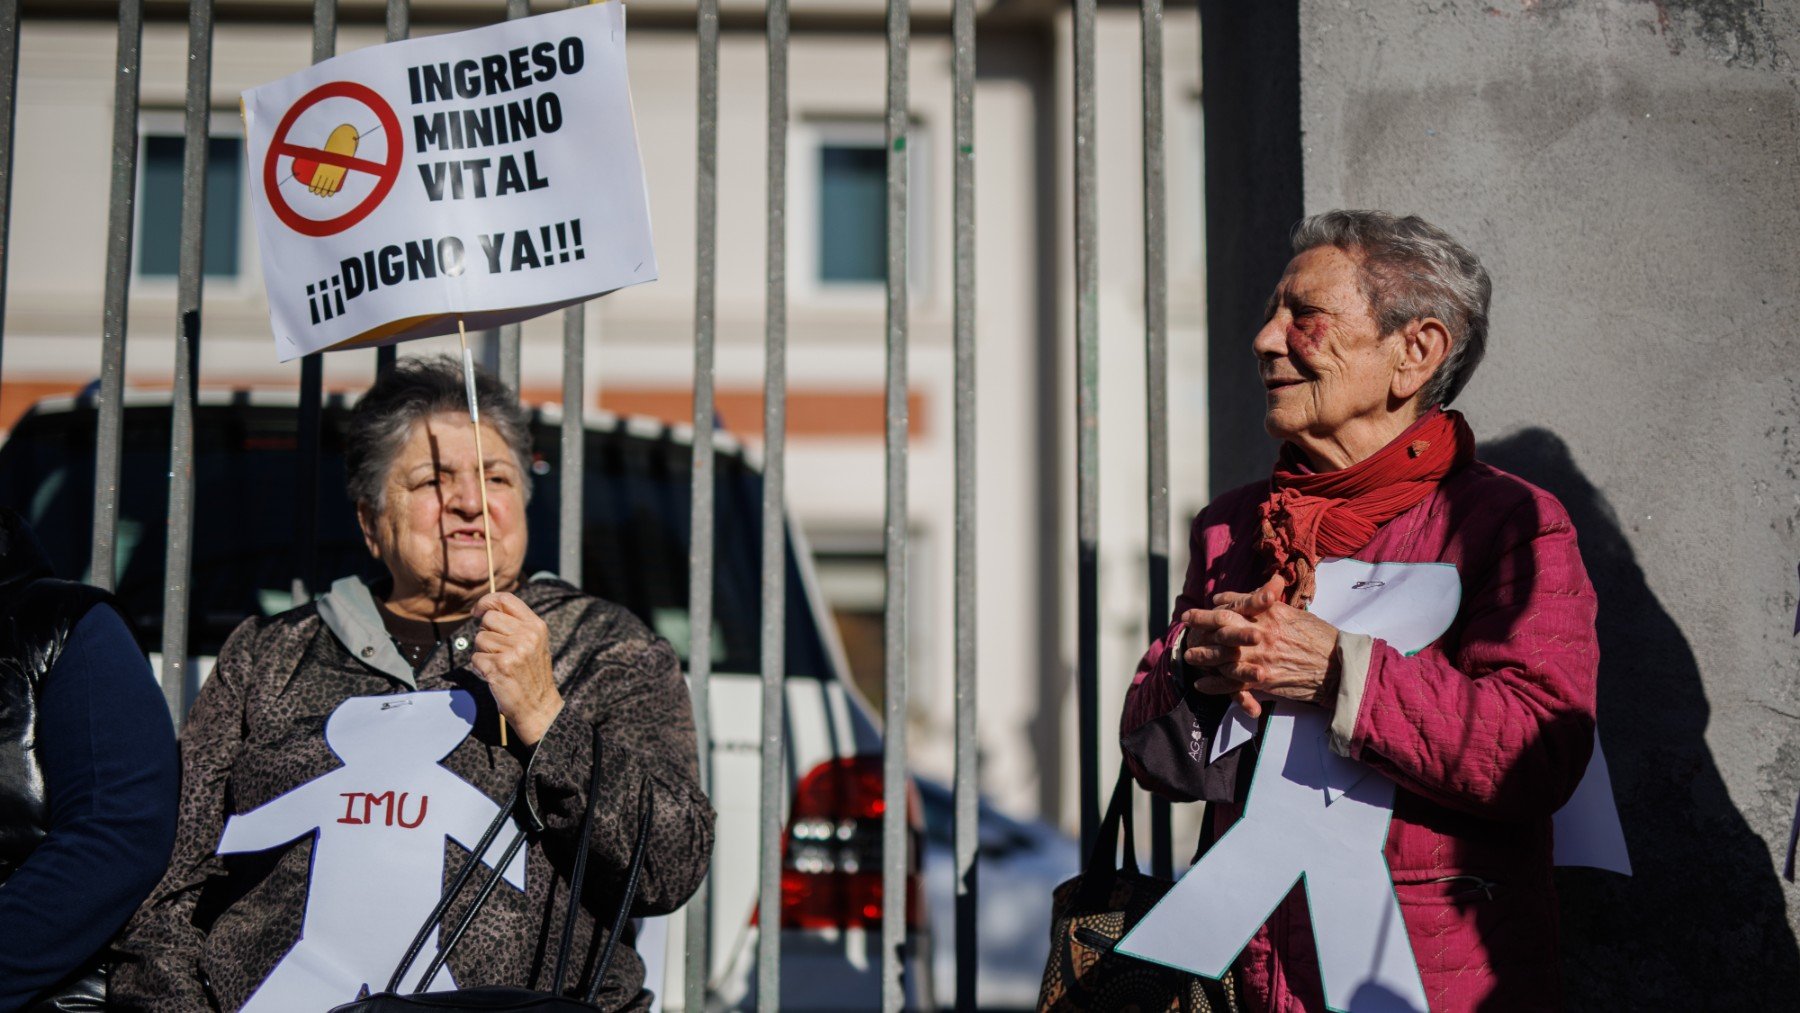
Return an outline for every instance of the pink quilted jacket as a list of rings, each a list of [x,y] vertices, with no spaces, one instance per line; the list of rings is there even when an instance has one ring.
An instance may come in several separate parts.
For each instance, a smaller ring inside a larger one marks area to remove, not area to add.
[[[1437,562],[1455,564],[1464,584],[1457,620],[1437,642],[1410,658],[1376,639],[1350,749],[1352,756],[1386,774],[1399,785],[1385,852],[1432,1011],[1559,1009],[1557,906],[1552,880],[1552,814],[1568,800],[1585,770],[1592,747],[1597,678],[1596,604],[1567,514],[1554,496],[1479,461],[1450,477],[1438,491],[1384,527],[1355,558],[1369,562]],[[1241,995],[1251,1009],[1289,1011],[1325,1009],[1304,893],[1298,885],[1241,955],[1236,965]],[[1201,512],[1192,525],[1190,566],[1174,613],[1208,605],[1215,591],[1250,591],[1261,583],[1263,566],[1256,556],[1257,506],[1268,495],[1266,482],[1225,493]],[[1179,684],[1170,664],[1178,623],[1144,655],[1124,705],[1122,733],[1169,713],[1179,703]],[[1128,748],[1126,757],[1139,781],[1155,791],[1163,780]],[[1237,818],[1237,804],[1214,805],[1218,831]]]

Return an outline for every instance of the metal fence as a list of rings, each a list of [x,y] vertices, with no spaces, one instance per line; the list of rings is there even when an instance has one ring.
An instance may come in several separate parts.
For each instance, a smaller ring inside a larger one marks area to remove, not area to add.
[[[975,0],[953,0],[955,876],[956,1009],[976,1005],[977,712],[975,535]],[[883,813],[883,897],[905,898],[907,866],[908,0],[888,0],[886,107],[885,808]],[[763,541],[760,910],[779,911],[783,821],[786,271],[789,14],[787,0],[767,0],[768,169]],[[1096,186],[1096,0],[1072,0],[1080,821],[1084,854],[1096,835],[1102,771],[1098,712],[1099,194]],[[164,689],[179,721],[199,688],[187,654],[194,507],[194,414],[202,323],[204,208],[214,13],[212,0],[190,3],[163,645]],[[714,609],[714,386],[719,51],[719,0],[697,0],[698,109],[690,672],[703,782],[710,789],[709,691]],[[133,258],[143,0],[120,0],[98,421],[91,580],[109,589],[115,582],[127,297]],[[1155,637],[1169,620],[1162,0],[1141,0],[1145,330],[1148,465],[1147,635]],[[314,556],[323,372],[317,353],[301,365],[298,510],[292,558],[295,601],[307,601],[319,584]],[[0,311],[2,311],[11,197],[20,0],[0,0]],[[565,410],[562,425],[560,572],[580,583],[583,458],[580,410]],[[691,1010],[705,994],[711,964],[709,897],[705,884],[688,904],[684,995]],[[881,924],[882,1009],[904,1007],[906,947],[905,903],[885,904]],[[584,404],[584,319],[581,305],[564,311],[562,399],[566,407]],[[762,1009],[777,1008],[780,994],[780,932],[763,930],[758,951],[758,1000]],[[519,378],[519,325],[504,327],[484,344],[503,381],[516,388]],[[336,0],[314,0],[312,60],[332,57],[338,32]],[[1153,870],[1167,876],[1173,863],[1167,803],[1152,804]],[[386,39],[409,36],[410,3],[387,0]],[[505,0],[507,19],[530,14],[528,0]],[[391,368],[393,348],[380,350],[377,370]]]

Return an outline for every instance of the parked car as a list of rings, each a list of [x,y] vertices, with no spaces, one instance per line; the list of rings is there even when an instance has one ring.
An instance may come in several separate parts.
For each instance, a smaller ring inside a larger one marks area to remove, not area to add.
[[[1016,820],[992,808],[984,797],[978,804],[977,876],[978,880],[976,1005],[984,1013],[1035,1010],[1049,948],[1052,894],[1058,885],[1078,873],[1081,859],[1079,843],[1055,826],[1044,822]],[[927,907],[932,925],[934,982],[937,1003],[945,1009],[954,1008],[956,984],[955,880],[956,868],[953,845],[953,794],[950,788],[922,778],[917,782],[924,810],[925,828],[924,870]]]
[[[781,889],[783,1010],[877,1010],[880,1004],[881,794],[880,733],[868,706],[852,686],[841,646],[819,598],[804,541],[791,525],[787,563],[785,740],[792,777]],[[710,1008],[729,1009],[754,1004],[760,785],[760,618],[761,474],[734,438],[717,437],[715,612],[710,716],[718,845],[714,852]],[[242,618],[291,608],[296,560],[297,404],[293,394],[203,392],[195,417],[195,535],[190,614],[191,652],[201,673]],[[691,432],[653,419],[587,416],[582,548],[585,590],[627,607],[687,655]],[[23,512],[41,537],[60,576],[80,578],[89,573],[97,412],[86,396],[43,400],[21,418],[0,450],[0,503]],[[167,393],[129,393],[124,400],[116,592],[151,654],[161,650],[170,409]],[[349,573],[377,576],[344,493],[342,434],[354,399],[333,395],[325,404],[318,471],[317,533],[310,546],[322,582]],[[546,407],[532,412],[534,494],[527,510],[532,533],[527,572],[555,568],[559,512],[560,410]],[[649,983],[664,1010],[700,1009],[682,994],[685,911],[645,924],[639,946],[657,957],[664,973]],[[929,932],[916,845],[908,892],[908,1005],[928,1008],[932,1002]],[[924,831],[915,807],[914,834]]]

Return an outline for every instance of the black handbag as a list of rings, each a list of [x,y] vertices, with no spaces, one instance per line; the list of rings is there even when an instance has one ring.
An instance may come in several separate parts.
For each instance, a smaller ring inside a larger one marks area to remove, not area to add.
[[[419,990],[407,995],[398,994],[401,981],[434,928],[438,927],[449,904],[460,892],[514,810],[524,788],[523,779],[482,836],[473,853],[420,928],[383,991],[336,1007],[329,1013],[421,1013],[425,1011],[516,1011],[520,1013],[595,1013],[596,999],[624,927],[639,883],[652,816],[653,796],[647,789],[641,793],[644,801],[619,908],[582,1000],[562,996],[599,791],[601,732],[594,728],[594,757],[580,839],[570,879],[570,893],[551,990],[547,993],[511,986],[483,986],[428,993],[422,989],[434,979],[527,838],[523,832],[515,837],[480,888],[472,904],[432,958],[420,980]]]
[[[1039,1013],[1109,1013],[1122,1010],[1169,1011],[1176,1013],[1238,1013],[1231,973],[1216,981],[1114,952],[1117,942],[1173,887],[1173,881],[1141,873],[1137,863],[1131,813],[1131,779],[1123,767],[1083,873],[1059,885],[1054,892],[1050,951],[1040,992]],[[1122,826],[1124,842],[1122,868],[1114,864]]]

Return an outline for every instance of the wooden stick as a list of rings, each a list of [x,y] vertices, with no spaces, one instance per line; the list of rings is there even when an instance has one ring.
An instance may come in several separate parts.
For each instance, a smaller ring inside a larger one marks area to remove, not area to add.
[[[477,455],[478,478],[490,593],[497,593],[497,587],[491,541],[491,525],[486,492],[485,465],[477,403],[472,356],[467,341],[463,318],[458,316],[459,339],[463,360],[468,401]],[[504,749],[508,744],[507,722],[502,714],[499,718],[499,743]]]

